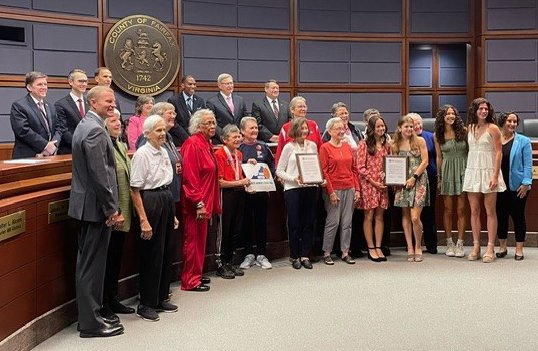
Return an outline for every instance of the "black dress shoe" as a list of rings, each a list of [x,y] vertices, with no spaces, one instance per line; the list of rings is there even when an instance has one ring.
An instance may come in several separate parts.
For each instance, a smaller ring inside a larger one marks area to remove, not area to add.
[[[301,263],[299,259],[294,259],[292,262],[292,267],[297,270],[301,268]]]
[[[201,284],[209,284],[211,283],[211,279],[208,277],[202,276],[201,279]]]
[[[201,284],[196,287],[189,290],[187,291],[202,292],[206,292],[210,290],[210,286],[204,285],[205,284]]]
[[[112,300],[109,302],[109,306],[112,311],[117,314],[133,314],[135,311],[135,309],[124,305],[118,301],[116,300]]]
[[[507,254],[507,250],[503,250],[505,251],[500,251],[496,253],[496,257],[499,258],[504,258]]]
[[[119,335],[123,333],[124,329],[123,325],[119,324],[112,326],[105,326],[96,329],[80,330],[80,337],[82,338],[101,337],[109,337]]]
[[[303,259],[305,260],[301,260],[301,264],[304,268],[308,269],[312,269],[313,267],[313,266],[309,259]]]
[[[427,248],[427,252],[431,254],[437,254],[438,252],[437,248],[436,247],[434,248]]]
[[[106,306],[102,308],[101,308],[99,312],[104,322],[111,325],[118,324],[120,321],[119,317],[107,306]]]
[[[235,274],[230,270],[228,269],[227,265],[222,265],[216,269],[216,274],[224,279],[233,279],[235,278]]]

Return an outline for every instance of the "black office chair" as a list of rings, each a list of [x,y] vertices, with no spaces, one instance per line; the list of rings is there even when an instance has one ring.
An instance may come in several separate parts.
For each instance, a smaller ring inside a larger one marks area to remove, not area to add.
[[[428,131],[433,133],[434,132],[435,118],[424,118],[422,119],[423,123],[423,130]]]
[[[533,139],[538,138],[538,119],[523,119],[523,134],[528,137]]]

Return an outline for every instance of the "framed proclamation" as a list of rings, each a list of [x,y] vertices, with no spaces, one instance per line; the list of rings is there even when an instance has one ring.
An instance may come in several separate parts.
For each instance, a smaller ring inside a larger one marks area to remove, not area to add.
[[[407,177],[408,169],[408,160],[407,156],[401,155],[386,155],[384,161],[385,185],[389,185],[404,186],[406,183],[408,176]]]
[[[300,178],[304,184],[319,184],[323,183],[323,178],[320,164],[318,154],[314,153],[296,153],[296,159]]]

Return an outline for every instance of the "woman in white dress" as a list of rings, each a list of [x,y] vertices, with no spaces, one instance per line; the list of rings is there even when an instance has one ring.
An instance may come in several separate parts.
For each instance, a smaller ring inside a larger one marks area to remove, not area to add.
[[[483,257],[483,263],[491,263],[494,259],[494,243],[497,230],[496,201],[497,193],[505,190],[506,186],[500,170],[502,155],[501,133],[495,122],[493,109],[489,101],[484,98],[476,98],[471,104],[468,111],[468,137],[469,151],[463,186],[463,191],[467,192],[471,210],[471,224],[473,239],[473,249],[467,260],[474,261],[480,258],[480,234],[481,228],[480,213],[481,201],[486,209],[488,240],[486,251]]]

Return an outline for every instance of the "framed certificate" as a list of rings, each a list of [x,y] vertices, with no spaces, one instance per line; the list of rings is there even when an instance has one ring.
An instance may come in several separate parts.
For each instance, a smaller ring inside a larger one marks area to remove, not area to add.
[[[408,160],[407,156],[403,155],[386,155],[384,159],[384,168],[385,178],[384,180],[386,185],[391,185],[404,186],[408,178]]]
[[[320,164],[318,154],[314,153],[297,153],[296,156],[297,164],[299,172],[299,176],[304,184],[319,184],[323,183],[323,178]]]

